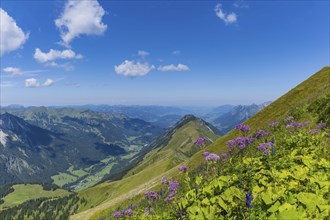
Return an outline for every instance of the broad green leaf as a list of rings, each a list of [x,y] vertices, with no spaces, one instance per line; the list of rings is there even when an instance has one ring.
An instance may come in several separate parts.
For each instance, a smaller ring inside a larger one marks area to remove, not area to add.
[[[206,206],[210,205],[210,202],[208,198],[204,198],[201,203],[203,204],[201,205],[206,205]]]
[[[290,209],[288,210],[284,210],[279,213],[278,218],[280,220],[295,220],[302,219],[302,218],[301,214],[296,210],[294,209]]]
[[[279,206],[280,208],[281,203],[278,201],[277,201],[266,211],[270,212],[274,213],[274,212],[278,211]]]

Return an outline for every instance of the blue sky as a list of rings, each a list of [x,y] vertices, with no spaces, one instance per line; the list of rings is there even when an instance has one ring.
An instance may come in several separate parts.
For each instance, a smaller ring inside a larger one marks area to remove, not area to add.
[[[259,103],[276,99],[323,67],[329,65],[329,1],[129,1],[9,1],[3,0],[1,6],[1,105],[16,104],[33,105],[111,104],[170,105],[216,106],[224,104],[242,104]]]

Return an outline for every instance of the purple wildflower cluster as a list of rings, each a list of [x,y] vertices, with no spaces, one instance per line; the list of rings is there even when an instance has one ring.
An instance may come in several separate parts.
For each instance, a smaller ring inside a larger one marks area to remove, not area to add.
[[[314,129],[310,130],[310,132],[311,135],[317,135],[315,134],[319,133],[319,129]]]
[[[216,162],[216,161],[220,160],[220,157],[216,154],[208,152],[204,152],[203,151],[202,156],[204,156],[206,161],[212,161]]]
[[[242,150],[244,149],[255,140],[255,138],[249,137],[237,137],[237,138],[230,140],[226,142],[227,145],[230,150],[234,147],[236,146],[240,149]]]
[[[131,206],[129,206],[128,209],[127,209],[122,212],[118,211],[114,212],[113,217],[116,218],[121,218],[127,216],[133,216],[133,211]]]
[[[270,122],[269,125],[271,128],[277,127],[276,126],[280,123],[276,121],[275,121],[274,122]]]
[[[205,157],[205,160],[208,161],[212,161],[216,162],[216,161],[220,160],[220,158],[217,154],[211,153]]]
[[[321,123],[317,124],[317,128],[316,126],[317,129],[321,129],[326,127],[326,123]]]
[[[209,139],[205,137],[200,137],[196,139],[194,143],[195,145],[200,146],[206,142],[210,140]]]
[[[267,154],[271,153],[268,151],[271,149],[273,149],[274,144],[273,142],[266,142],[268,143],[263,143],[255,148],[257,148],[257,149],[262,151],[265,153],[263,154]],[[273,150],[271,151],[274,152]]]
[[[129,216],[133,216],[133,210],[130,208],[128,208],[128,209],[124,211],[124,215]]]
[[[121,212],[118,211],[114,212],[113,217],[116,218],[120,218],[124,216],[125,215]]]
[[[227,161],[228,157],[228,154],[225,152],[221,154],[222,160],[223,162]]]
[[[182,172],[187,172],[188,169],[187,166],[183,165],[184,166],[179,167],[179,170]]]
[[[286,128],[300,128],[306,126],[310,124],[310,122],[304,122],[300,123],[297,121],[292,121],[291,123],[286,125]]]
[[[268,132],[264,130],[258,130],[257,132],[256,130],[255,137],[256,138],[258,139],[264,136],[268,136],[271,135],[271,132]]]
[[[153,200],[153,201],[157,199],[158,195],[157,193],[149,190],[147,191],[146,191],[144,195],[145,195],[145,199],[148,199]]]
[[[170,192],[166,198],[165,198],[164,202],[168,202],[173,201],[174,197],[175,196],[177,192],[177,188],[179,187],[179,183],[176,181],[165,180],[164,176],[163,178],[162,176],[162,184],[166,184],[168,185],[168,189]]]
[[[236,126],[236,129],[243,133],[246,132],[250,131],[250,127],[246,125],[244,125],[240,124]]]
[[[253,199],[252,194],[252,193],[250,190],[248,193],[247,191],[246,198],[246,205],[248,208],[252,208],[252,204],[251,203]]]

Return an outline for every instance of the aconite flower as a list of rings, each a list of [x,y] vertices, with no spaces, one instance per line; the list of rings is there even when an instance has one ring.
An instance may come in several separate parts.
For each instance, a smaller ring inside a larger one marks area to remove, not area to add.
[[[248,208],[252,208],[252,204],[251,203],[253,199],[252,194],[252,193],[250,190],[248,193],[247,191],[246,198],[246,205]]]

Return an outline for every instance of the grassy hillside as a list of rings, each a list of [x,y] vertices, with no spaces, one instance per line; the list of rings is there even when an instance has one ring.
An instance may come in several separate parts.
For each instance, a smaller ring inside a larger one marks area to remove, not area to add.
[[[289,115],[294,116],[296,120],[309,120],[315,123],[321,120],[321,118],[327,118],[327,115],[330,116],[330,111],[321,111],[325,109],[330,109],[328,102],[330,95],[330,67],[325,67],[305,81],[271,104],[244,123],[250,126],[252,130],[260,129],[268,126],[268,123],[276,120],[280,120]],[[233,139],[239,135],[239,131],[233,130],[221,138],[220,138],[208,147],[205,150],[219,154],[228,150],[226,143],[229,140]],[[198,153],[185,163],[185,164],[193,169],[199,166],[205,159]],[[105,216],[109,216],[111,212],[114,208],[106,210],[104,206],[98,210],[104,209],[106,211],[100,211],[93,217],[96,219],[101,219]],[[166,173],[158,173],[161,175],[176,177],[178,178],[179,173],[176,167]],[[325,106],[320,110],[316,107],[321,104]],[[116,203],[111,203],[108,207],[112,206],[113,208]],[[159,181],[157,185],[160,185]]]
[[[244,123],[249,125],[253,129],[261,128],[267,126],[269,122],[276,120],[285,116],[289,114],[298,117],[300,112],[305,110],[303,109],[310,105],[311,105],[320,97],[328,95],[330,91],[330,67],[324,67],[319,71],[281,97],[249,119]],[[212,144],[208,148],[207,150],[217,152],[227,151],[227,147],[225,143],[229,140],[234,138],[239,134],[237,130],[234,129],[225,135],[218,139]],[[192,165],[201,160],[198,153],[189,160],[189,165]]]
[[[14,191],[3,198],[4,203],[0,205],[0,210],[4,208],[10,207],[21,204],[22,203],[28,200],[39,198],[63,197],[71,194],[67,191],[62,189],[57,189],[53,191],[44,190],[42,186],[37,184],[19,184],[13,186],[14,190]]]
[[[156,147],[146,155],[142,161],[134,168],[121,180],[112,182],[106,182],[85,190],[79,192],[79,196],[85,198],[88,202],[85,207],[80,208],[83,210],[100,204],[106,201],[110,201],[115,198],[125,193],[129,192],[130,196],[135,195],[137,193],[155,185],[160,174],[164,173],[182,162],[187,160],[192,155],[200,149],[193,144],[193,141],[202,136],[207,138],[212,141],[218,137],[206,123],[197,118],[194,117],[182,125],[176,126],[163,137],[159,138],[160,142],[155,144]],[[76,216],[72,219],[77,219],[99,210],[100,206]],[[125,196],[120,199],[129,198],[128,196]],[[100,207],[106,206],[105,204]]]

